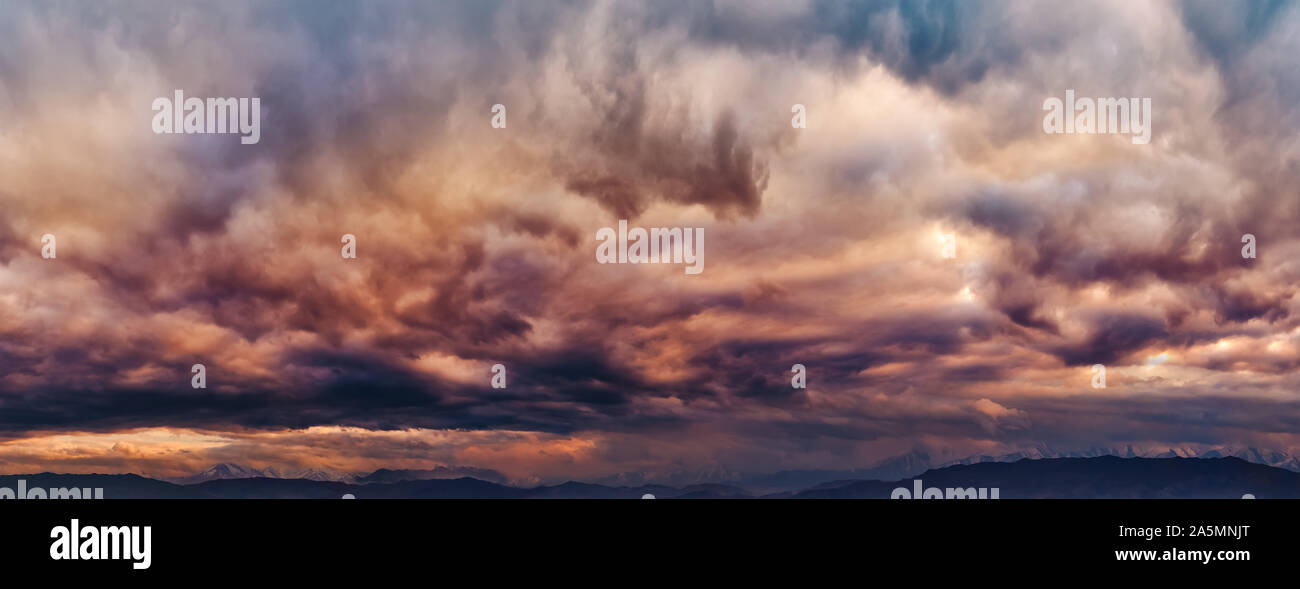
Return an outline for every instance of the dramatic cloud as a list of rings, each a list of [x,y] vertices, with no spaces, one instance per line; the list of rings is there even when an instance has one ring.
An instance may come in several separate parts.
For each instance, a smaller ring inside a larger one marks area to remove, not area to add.
[[[858,467],[917,447],[957,457],[1037,446],[1236,444],[1299,450],[1300,302],[1300,13],[1290,2],[802,1],[70,3],[8,2],[0,19],[0,472],[113,470],[179,476],[222,461],[290,469],[483,467],[519,483],[652,473]],[[260,141],[244,146],[234,134],[154,134],[152,102],[180,88],[189,97],[259,97]],[[703,227],[703,274],[687,275],[680,264],[598,264],[596,232],[623,220],[633,227]],[[1043,101],[1072,91],[1079,97],[1151,98],[1151,143],[1120,135],[1043,133]],[[190,388],[191,365],[206,366],[207,389]],[[356,260],[340,256],[343,234],[356,236]],[[807,388],[791,387],[793,364],[807,367]],[[1092,364],[1107,366],[1106,388],[1093,388]],[[57,237],[57,258],[42,258],[43,235]],[[492,365],[506,366],[506,388],[491,387]],[[806,107],[807,128],[792,128],[793,105]],[[1257,258],[1242,258],[1243,234],[1256,238]],[[494,104],[506,107],[506,128],[493,128]]]

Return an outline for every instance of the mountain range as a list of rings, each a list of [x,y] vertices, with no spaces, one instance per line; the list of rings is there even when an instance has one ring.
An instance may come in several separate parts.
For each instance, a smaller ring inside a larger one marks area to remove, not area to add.
[[[834,470],[788,470],[771,473],[753,473],[731,472],[720,469],[663,473],[624,473],[591,481],[596,483],[617,486],[631,486],[653,484],[680,486],[691,484],[717,483],[735,485],[763,494],[800,491],[829,481],[846,480],[897,480],[915,476],[930,470],[951,466],[996,462],[1014,462],[1025,459],[1086,458],[1109,456],[1128,458],[1211,458],[1235,457],[1248,462],[1300,472],[1300,458],[1285,452],[1260,450],[1252,447],[1222,446],[1125,446],[1095,447],[1079,450],[1058,450],[1045,445],[1025,448],[1013,453],[951,457],[920,450],[887,458],[865,468]]]
[[[635,499],[649,493],[657,498],[769,498],[774,499],[889,498],[894,488],[913,488],[913,480],[906,478],[891,481],[860,478],[826,481],[797,491],[763,492],[737,485],[722,484],[611,486],[577,481],[548,486],[520,487],[468,477],[450,478],[423,478],[366,483],[259,477],[216,479],[185,485],[128,474],[58,474],[0,475],[0,487],[16,489],[21,478],[27,488],[102,487],[104,498],[318,498],[337,499],[349,494],[362,499],[400,498],[607,499]],[[1239,498],[1248,493],[1260,498],[1300,498],[1300,472],[1230,457],[1192,458],[1173,457],[1155,458],[1107,456],[1091,457],[1023,459],[1012,462],[988,461],[953,465],[925,471],[918,477],[924,487],[998,488],[1002,499],[1024,498]]]
[[[1094,447],[1082,450],[1060,451],[1047,446],[1030,447],[1017,452],[995,455],[979,455],[956,458],[937,456],[925,451],[916,451],[891,457],[864,468],[835,470],[788,470],[771,473],[746,473],[717,468],[695,471],[677,471],[665,473],[621,473],[584,482],[607,487],[642,487],[651,486],[681,488],[705,485],[722,485],[746,489],[755,494],[764,495],[805,490],[827,482],[846,480],[898,480],[948,466],[1013,462],[1025,459],[1086,458],[1109,456],[1124,458],[1234,458],[1300,473],[1300,458],[1286,452],[1261,450],[1253,447],[1218,446],[1144,447],[1126,446]],[[379,469],[370,473],[343,473],[320,469],[293,470],[270,467],[260,469],[231,463],[220,463],[192,475],[159,479],[182,485],[190,485],[209,481],[258,478],[279,479],[301,479],[361,484],[386,483],[423,480],[468,478],[505,485],[524,486],[495,470],[465,466],[440,466],[430,469]]]
[[[471,478],[502,484],[508,484],[508,478],[493,469],[455,466],[439,466],[433,469],[404,469],[398,470],[380,469],[365,475],[349,474],[320,469],[288,470],[283,471],[270,466],[262,469],[230,463],[219,463],[193,475],[159,479],[181,485],[190,485],[216,480],[264,478],[271,479],[299,479],[366,484],[380,482],[395,482],[413,480]]]
[[[1300,498],[1300,473],[1276,467],[1250,462],[1234,457],[1212,458],[1154,458],[1101,456],[1088,458],[1023,459],[1015,462],[986,462],[951,466],[925,472],[918,477],[923,488],[953,488],[999,489],[999,499],[1239,499],[1248,494],[1258,499]],[[842,499],[889,498],[895,488],[914,489],[910,480],[893,481],[846,480],[827,483],[788,496],[805,499]]]
[[[319,481],[337,481],[346,480],[349,476],[330,471],[315,469],[308,469],[282,472],[274,467],[260,469],[229,463],[219,463],[203,471],[184,477],[164,479],[170,482],[183,485],[200,483],[213,480],[261,478],[282,479],[303,479]]]

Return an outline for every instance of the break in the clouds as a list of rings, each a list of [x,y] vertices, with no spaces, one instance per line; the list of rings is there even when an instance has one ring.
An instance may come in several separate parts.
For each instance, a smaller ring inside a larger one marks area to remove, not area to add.
[[[852,468],[920,447],[957,456],[1039,446],[1246,444],[1287,451],[1300,447],[1300,299],[1300,12],[1289,2],[1161,2],[723,1],[708,2],[190,2],[4,3],[0,19],[0,471],[136,471],[177,477],[217,461],[342,470],[457,465],[495,470],[517,482],[710,469]],[[704,228],[707,270],[688,276],[676,265],[597,264],[595,232],[623,220],[632,226]],[[1137,146],[1124,135],[1043,133],[1043,102],[1070,89],[1079,96],[1151,98],[1151,143]],[[187,96],[260,98],[260,140],[252,145],[225,134],[154,134],[150,104],[180,88]],[[1107,388],[1090,387],[1092,364],[1107,365]],[[791,387],[791,365],[807,366],[807,389]],[[190,388],[191,365],[205,365],[207,388]],[[341,235],[356,236],[356,259],[340,257]],[[1241,257],[1243,234],[1257,238],[1257,258]],[[57,237],[57,258],[42,258],[44,234]],[[805,105],[807,128],[791,126],[793,104]],[[491,386],[493,364],[506,366],[506,387]],[[491,125],[496,104],[507,108],[504,129]]]

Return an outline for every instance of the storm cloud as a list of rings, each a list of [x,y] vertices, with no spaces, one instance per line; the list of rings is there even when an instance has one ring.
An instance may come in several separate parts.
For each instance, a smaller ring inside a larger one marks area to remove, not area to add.
[[[1298,450],[1295,393],[1300,366],[1300,71],[1300,14],[1291,2],[801,1],[6,3],[0,32],[0,471],[113,469],[176,476],[218,461],[340,469],[467,467],[493,469],[516,482],[707,469],[758,471],[858,467],[917,447],[954,456],[1052,446],[1243,444]],[[1152,142],[1135,146],[1125,136],[1043,134],[1043,101],[1069,90],[1081,96],[1152,98]],[[261,142],[246,146],[230,135],[153,134],[151,102],[178,89],[190,96],[261,98]],[[640,227],[703,227],[707,266],[695,277],[672,265],[597,264],[595,232],[623,220]],[[190,388],[191,365],[206,365],[207,389]],[[340,257],[341,235],[357,236],[357,259]],[[1091,387],[1091,364],[1107,365],[1107,388]],[[791,387],[792,365],[807,366],[807,389]],[[42,259],[41,237],[57,236],[57,258]],[[507,387],[491,387],[492,365],[506,366]],[[1258,257],[1242,258],[1243,234],[1256,237]],[[791,127],[793,105],[806,107],[807,128]],[[506,107],[506,128],[492,127],[493,105]]]

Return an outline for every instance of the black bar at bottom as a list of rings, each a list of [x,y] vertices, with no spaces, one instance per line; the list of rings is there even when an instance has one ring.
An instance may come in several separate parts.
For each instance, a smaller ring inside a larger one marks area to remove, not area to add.
[[[910,574],[995,566],[1005,571],[1040,570],[1193,577],[1208,573],[1236,574],[1289,567],[1294,549],[1288,533],[1297,521],[1296,511],[1288,501],[1250,500],[712,500],[690,501],[652,500],[17,500],[0,502],[5,531],[0,540],[6,571],[130,580],[193,580],[196,574],[264,571],[305,580],[354,573],[414,574],[423,577],[452,569],[493,579],[562,580],[610,567],[641,580],[661,576],[666,580],[714,576],[735,581],[803,577],[865,579],[888,570]],[[52,559],[52,529],[70,528],[74,518],[82,535],[86,527],[149,526],[149,568],[135,569],[131,560]],[[1119,551],[1128,559],[1153,557],[1153,561],[1120,560]]]

